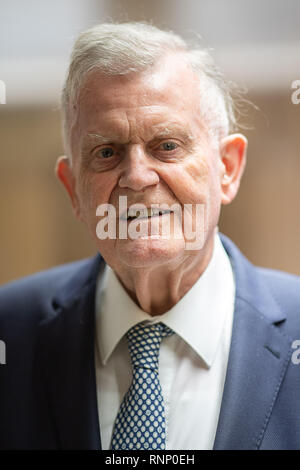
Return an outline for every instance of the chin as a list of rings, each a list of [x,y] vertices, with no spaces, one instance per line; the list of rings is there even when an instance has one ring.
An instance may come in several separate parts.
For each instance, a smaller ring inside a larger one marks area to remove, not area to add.
[[[152,237],[150,238],[141,238],[134,240],[119,240],[116,246],[116,253],[121,263],[133,268],[142,268],[158,266],[172,261],[183,256],[185,249],[184,239],[174,240]]]

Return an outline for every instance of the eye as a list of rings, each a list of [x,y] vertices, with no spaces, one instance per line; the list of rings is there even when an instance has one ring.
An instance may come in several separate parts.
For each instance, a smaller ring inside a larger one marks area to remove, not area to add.
[[[170,151],[175,150],[178,146],[175,142],[171,141],[168,141],[161,144],[160,143],[159,149],[166,151]]]
[[[99,149],[97,150],[96,155],[96,156],[100,158],[105,159],[112,157],[114,154],[114,149],[110,147],[104,147],[106,148]]]

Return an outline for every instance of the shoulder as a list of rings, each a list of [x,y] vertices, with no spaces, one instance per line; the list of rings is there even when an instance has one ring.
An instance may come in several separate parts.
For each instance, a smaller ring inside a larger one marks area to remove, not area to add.
[[[73,278],[76,278],[76,274],[85,272],[92,263],[94,258],[86,259],[54,267],[8,283],[0,287],[0,322],[8,318],[10,323],[15,321],[19,322],[21,318],[25,318],[28,322],[30,318],[41,319],[51,310],[51,304],[53,299],[66,283]]]
[[[236,297],[251,305],[266,321],[274,323],[281,324],[283,329],[290,334],[297,331],[300,335],[300,276],[281,271],[253,265],[239,250],[235,244],[225,236],[221,234],[221,239],[225,249],[229,257],[234,271],[236,286]],[[285,319],[287,321],[281,322]]]
[[[270,288],[278,295],[276,296],[299,299],[300,297],[300,276],[286,272],[254,265],[242,254],[238,248],[229,238],[222,234],[220,237],[226,252],[230,259],[236,274],[242,279],[243,284],[249,288],[253,282],[253,287],[258,287],[257,282],[259,282],[260,286],[264,286]]]
[[[265,283],[266,282],[277,295],[287,297],[287,301],[290,298],[300,298],[300,276],[278,270],[276,270],[260,267],[256,267],[257,273]]]
[[[253,266],[252,275],[256,279],[253,283],[255,287],[252,294],[252,303],[256,303],[257,309],[264,317],[266,321],[273,321],[274,324],[280,326],[282,332],[292,338],[296,336],[298,338],[300,334],[300,277],[286,272],[261,267]],[[256,296],[255,302],[253,299]]]
[[[268,288],[273,298],[281,310],[287,317],[289,326],[291,329],[295,328],[300,329],[300,276],[295,275],[277,270],[274,270],[260,267],[256,267],[257,275],[261,284]]]

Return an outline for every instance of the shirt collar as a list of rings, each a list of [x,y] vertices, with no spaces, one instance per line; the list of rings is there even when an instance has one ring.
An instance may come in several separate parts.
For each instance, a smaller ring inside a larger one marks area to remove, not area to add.
[[[142,321],[158,322],[162,321],[186,342],[204,361],[208,367],[212,365],[218,346],[226,317],[233,314],[235,287],[231,264],[218,235],[216,235],[212,257],[205,271],[187,293],[168,311],[162,315],[153,317],[138,307],[128,294],[111,268],[106,266],[104,275],[98,280],[96,294],[96,324],[97,338],[101,361],[105,365],[117,344],[128,330],[136,324]]]

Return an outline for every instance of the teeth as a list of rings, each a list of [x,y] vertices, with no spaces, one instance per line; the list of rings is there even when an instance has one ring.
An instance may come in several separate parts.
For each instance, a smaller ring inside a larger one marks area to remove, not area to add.
[[[128,217],[147,217],[149,215],[148,210],[147,208],[143,209],[143,208],[138,209],[136,208],[131,208],[129,209],[128,210]]]
[[[160,215],[171,212],[168,210],[162,210],[158,208],[148,208],[142,209],[130,208],[129,210],[128,208],[127,218],[142,218]]]
[[[148,215],[151,216],[159,215],[159,214],[163,212],[157,208],[153,209],[151,208],[149,209],[148,210]]]

